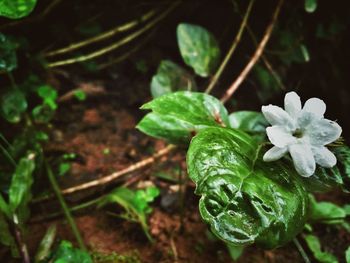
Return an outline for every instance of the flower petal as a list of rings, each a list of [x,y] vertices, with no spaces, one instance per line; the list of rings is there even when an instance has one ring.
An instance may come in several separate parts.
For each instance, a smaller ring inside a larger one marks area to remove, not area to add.
[[[268,122],[272,125],[282,125],[291,130],[295,128],[295,123],[293,120],[286,111],[285,111],[280,107],[271,104],[267,106],[262,106],[262,112]]]
[[[296,143],[296,138],[292,136],[291,132],[288,132],[284,126],[275,125],[277,126],[268,127],[266,128],[266,132],[268,137],[270,141],[273,145],[278,147],[281,148],[285,147],[290,144],[295,143]]]
[[[313,147],[312,149],[316,163],[323,167],[328,168],[330,168],[334,166],[337,162],[336,156],[328,149],[327,148],[323,146],[324,147]]]
[[[264,154],[263,159],[266,163],[267,162],[275,161],[281,158],[288,152],[288,148],[287,147],[281,148],[274,146]]]
[[[316,167],[315,159],[314,158],[310,145],[306,144],[298,143],[299,144],[294,144],[289,146],[289,151],[293,160],[293,162],[297,172],[302,176],[307,177],[309,177],[314,174]]]
[[[297,125],[299,129],[305,130],[311,123],[318,120],[319,118],[314,113],[302,110],[298,117],[297,121]]]
[[[342,133],[342,129],[336,122],[325,119],[324,120],[323,118],[313,122],[306,128],[305,133],[309,138],[310,143],[315,146],[321,146],[326,145],[338,139]]]
[[[311,98],[305,102],[303,109],[303,111],[311,112],[315,114],[315,115],[322,118],[326,110],[326,105],[323,100],[316,98]]]
[[[285,111],[292,117],[296,118],[301,110],[302,106],[301,107],[301,102],[300,98],[297,94],[296,92],[290,92],[285,95],[284,104]]]

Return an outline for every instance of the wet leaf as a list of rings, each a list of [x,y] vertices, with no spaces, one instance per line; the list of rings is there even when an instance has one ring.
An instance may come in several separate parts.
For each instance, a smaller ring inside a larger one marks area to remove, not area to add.
[[[0,33],[0,71],[4,70],[5,71],[10,72],[16,68],[17,66],[17,58],[15,48],[16,50],[16,45],[6,36]]]
[[[37,0],[0,0],[0,16],[4,16],[8,18],[14,19],[18,19],[26,16],[30,14],[34,8],[36,4]]]
[[[1,98],[1,109],[3,117],[8,121],[12,123],[16,123],[20,121],[22,113],[26,111],[28,105],[26,99],[24,95],[21,91],[17,90],[12,90],[7,93]]]
[[[220,49],[218,44],[214,36],[208,31],[204,28],[200,26],[189,24],[183,23],[178,25],[177,30],[177,37],[178,43],[182,57],[187,65],[191,66],[198,75],[203,77],[207,77],[213,73],[216,69],[218,65],[220,57]]]
[[[350,263],[350,246],[349,246],[346,251],[345,253],[346,263]]]
[[[152,110],[152,112],[147,114],[140,122],[137,126],[138,129],[151,136],[164,139],[172,143],[180,144],[183,143],[188,143],[193,136],[201,130],[213,126],[229,126],[229,123],[227,111],[219,100],[209,95],[196,92],[181,91],[164,95],[151,101],[142,106],[141,109]]]
[[[86,252],[79,249],[73,247],[73,246],[70,242],[63,240],[60,244],[56,251],[54,253],[53,257],[50,261],[50,262],[57,263],[78,263],[76,262],[83,263],[93,263],[93,262],[90,255]]]
[[[330,253],[322,251],[321,249],[321,245],[319,240],[318,237],[310,234],[311,235],[305,235],[305,240],[309,248],[312,252],[314,256],[319,262],[324,263],[337,263],[338,261],[335,256]]]
[[[153,98],[159,97],[159,96],[181,90],[187,90],[191,91],[196,90],[196,84],[192,76],[185,70],[176,64],[171,61],[167,60],[162,60],[158,68],[157,74],[153,76],[151,83],[151,91]]]
[[[329,168],[317,167],[315,174],[311,177],[307,179],[303,178],[304,184],[309,191],[314,192],[325,192],[330,190],[336,187],[341,187],[345,193],[350,191],[350,149],[347,145],[343,145],[332,149],[337,158],[337,163],[335,167]]]
[[[213,233],[226,242],[235,245],[244,245],[256,243],[266,248],[272,248],[284,245],[292,239],[303,229],[307,216],[308,196],[298,175],[290,166],[281,161],[270,163],[263,162],[260,156],[256,158],[258,146],[252,137],[245,133],[234,129],[211,127],[202,131],[192,139],[187,156],[187,160],[189,176],[196,184],[196,194],[201,195],[199,209],[202,217],[211,227]]]
[[[33,182],[32,174],[34,170],[35,166],[35,157],[32,153],[27,156],[21,159],[18,164],[15,172],[12,179],[11,184],[9,191],[9,203],[11,211],[15,213],[17,209],[23,202],[28,201],[26,196],[30,195],[30,189]]]

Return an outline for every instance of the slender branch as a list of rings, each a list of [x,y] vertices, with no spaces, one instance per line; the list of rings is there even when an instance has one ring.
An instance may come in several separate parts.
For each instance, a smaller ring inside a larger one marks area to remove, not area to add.
[[[268,70],[278,84],[282,90],[286,90],[286,89],[280,78],[278,74],[274,69],[272,65],[269,61],[267,57],[263,54],[262,53],[261,58],[265,65]],[[256,47],[258,46],[258,43],[255,37],[253,32],[250,27],[248,23],[246,24],[247,31],[250,36]],[[264,51],[267,53],[267,50]]]
[[[221,64],[219,68],[211,80],[206,90],[204,91],[209,94],[214,87],[220,77],[228,62],[235,50],[238,44],[239,43],[244,30],[247,24],[248,19],[251,12],[252,7],[254,3],[254,0],[250,0],[250,1],[243,19],[238,32],[233,42],[232,43],[230,48]]]
[[[310,260],[305,251],[298,240],[296,236],[293,240],[293,242],[297,248],[305,263],[310,263]]]
[[[142,168],[152,163],[159,158],[167,154],[176,148],[177,147],[173,145],[169,145],[158,152],[152,156],[136,163],[124,169],[119,171],[103,177],[80,185],[65,189],[60,191],[61,194],[65,195],[73,193],[79,191],[91,188],[96,186],[103,185],[104,185],[113,181],[129,173],[133,172]],[[39,198],[38,198],[33,201],[34,203],[44,201],[49,199],[53,197],[51,196],[47,196]]]
[[[283,0],[279,0],[279,1],[275,10],[273,16],[272,20],[268,26],[265,33],[254,54],[246,66],[243,70],[238,77],[227,90],[221,100],[224,104],[229,99],[238,88],[243,81],[247,76],[253,67],[259,59],[260,58],[269,39],[272,33],[273,29],[278,17],[281,7],[283,3]]]
[[[95,205],[102,200],[105,196],[106,195],[103,195],[97,198],[86,202],[72,207],[70,209],[71,212],[75,212],[88,207]],[[60,211],[58,212],[57,212],[49,214],[30,220],[30,223],[37,223],[53,219],[54,218],[61,216],[63,213],[64,212]]]
[[[67,220],[79,245],[81,249],[86,251],[86,247],[81,236],[78,228],[65,201],[62,194],[54,175],[51,169],[46,161],[45,160],[45,164],[49,181],[50,181],[52,187],[59,202]]]
[[[66,47],[58,49],[53,51],[47,52],[44,56],[48,57],[60,54],[69,52],[85,46],[111,37],[119,33],[129,30],[146,21],[150,18],[155,14],[155,10],[152,10],[141,16],[141,18],[137,19],[134,20],[118,26],[110,30],[91,38],[75,43],[72,44]]]
[[[19,226],[18,222],[18,218],[16,214],[14,214],[13,217],[13,229],[16,242],[19,249],[19,252],[23,260],[23,263],[30,263],[30,258],[27,246],[24,241],[21,229]]]
[[[160,15],[151,21],[142,28],[135,32],[120,40],[115,43],[104,48],[91,53],[74,58],[63,60],[58,61],[47,64],[48,67],[51,68],[59,66],[67,65],[85,61],[101,56],[114,50],[124,45],[133,40],[156,25],[159,22],[167,16],[180,2],[176,2],[173,4],[166,10]]]
[[[153,36],[154,32],[155,31],[153,31],[144,38],[139,44],[122,55],[117,57],[117,58],[112,59],[112,60],[102,64],[98,65],[98,70],[101,70],[106,68],[112,65],[119,63],[123,61],[139,50],[142,47],[150,40],[151,36]]]

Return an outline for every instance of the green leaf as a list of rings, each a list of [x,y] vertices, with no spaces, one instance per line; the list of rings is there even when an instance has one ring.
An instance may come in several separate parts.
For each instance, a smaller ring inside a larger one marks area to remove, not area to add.
[[[30,14],[34,8],[36,4],[37,0],[0,0],[0,16],[4,16],[8,18],[14,19],[18,19],[26,16]]]
[[[44,105],[39,105],[35,107],[32,111],[32,115],[35,122],[40,123],[48,123],[53,117],[55,112],[51,107],[46,104],[42,104]]]
[[[201,130],[211,126],[229,126],[228,114],[227,111],[220,101],[213,97],[203,93],[183,91],[173,93],[164,95],[151,101],[142,106],[141,109],[152,110],[152,112],[147,114],[140,122],[137,126],[138,129],[147,134],[154,137],[165,139],[172,143],[179,144],[184,143],[188,143],[193,136]]]
[[[15,257],[17,257],[19,256],[16,243],[13,237],[9,228],[9,226],[4,216],[0,211],[0,244],[7,246],[11,248],[12,255]]]
[[[63,240],[55,252],[53,257],[50,261],[50,262],[57,263],[78,263],[76,262],[83,263],[93,263],[93,262],[90,255],[86,252],[76,248],[74,248],[70,242]]]
[[[116,203],[123,207],[127,214],[123,218],[133,221],[137,222],[141,225],[146,236],[152,241],[152,239],[149,233],[146,217],[152,210],[149,204],[151,202],[158,196],[160,192],[158,188],[154,187],[150,187],[145,190],[137,190],[136,192],[124,187],[118,187],[109,194],[100,202],[100,207],[108,203]]]
[[[239,129],[250,134],[260,142],[264,141],[266,137],[266,129],[269,125],[269,124],[261,112],[249,111],[238,111],[233,113],[232,112],[229,116],[230,126],[232,128]]]
[[[50,110],[56,110],[57,108],[56,100],[58,95],[56,90],[50,86],[46,85],[42,85],[44,86],[40,86],[37,91],[38,95],[43,99],[43,103],[47,105],[52,109]]]
[[[47,259],[51,251],[51,248],[55,240],[56,234],[56,225],[51,225],[47,230],[44,237],[43,238],[40,243],[37,253],[36,253],[34,262],[36,263],[40,263],[44,260]]]
[[[244,246],[235,246],[231,244],[226,244],[226,246],[228,250],[230,256],[233,261],[234,261],[238,260],[243,253],[244,251]]]
[[[309,248],[312,252],[314,256],[319,262],[324,263],[337,263],[338,261],[336,257],[330,253],[326,252],[323,252],[321,249],[321,245],[319,240],[318,237],[310,234],[311,235],[305,235],[305,240]]]
[[[74,92],[74,93],[75,99],[76,97],[79,101],[83,101],[86,100],[87,96],[85,92],[82,90],[78,90]]]
[[[211,75],[216,69],[218,65],[220,58],[220,49],[218,44],[214,36],[208,31],[204,28],[200,26],[184,23],[180,23],[177,28],[177,37],[178,43],[182,57],[187,65],[191,66],[193,68],[197,75],[204,77]]]
[[[199,207],[202,218],[209,223],[214,234],[224,241],[238,246],[256,243],[267,248],[272,248],[284,245],[291,240],[303,229],[307,216],[308,197],[299,176],[291,166],[281,161],[270,163],[263,162],[261,156],[256,159],[258,145],[252,137],[245,133],[234,129],[212,127],[202,131],[192,139],[187,155],[188,172],[190,177],[196,184],[196,194],[201,195]]]
[[[58,175],[61,176],[65,175],[71,168],[71,164],[68,162],[62,162],[64,163],[60,163],[59,166],[59,170]]]
[[[350,263],[350,246],[349,246],[346,251],[345,253],[346,263]]]
[[[350,192],[350,148],[346,145],[344,145],[339,147],[335,147],[332,149],[337,158],[337,165],[331,168],[327,168],[317,167],[315,174],[309,178],[303,178],[304,183],[306,188],[311,192],[325,192],[330,190],[336,187],[340,187],[346,192]]]
[[[151,86],[151,91],[153,98],[159,97],[159,96],[181,90],[187,90],[191,91],[196,90],[196,85],[195,81],[191,75],[185,70],[176,64],[171,61],[167,60],[162,60],[158,68],[157,74],[152,77]]]
[[[3,70],[10,72],[16,68],[17,66],[17,61],[16,50],[15,52],[16,47],[15,43],[11,41],[8,37],[1,33],[0,34],[0,71]]]
[[[317,8],[317,0],[305,0],[304,5],[305,11],[309,13],[313,13]]]
[[[258,64],[257,63],[254,67],[253,72],[257,80],[259,85],[259,89],[257,91],[259,98],[262,102],[264,102],[268,100],[274,96],[279,93],[281,93],[281,89],[279,85],[279,83],[271,73],[263,67]]]
[[[6,218],[11,218],[11,212],[8,205],[4,199],[1,193],[0,194],[0,213],[2,213],[6,215],[8,217]]]
[[[319,222],[329,224],[338,224],[344,222],[344,220],[346,216],[346,211],[341,207],[333,203],[329,202],[317,202],[314,197],[310,194],[310,212],[309,219],[311,223],[315,222]]]
[[[1,109],[3,117],[8,121],[12,123],[16,123],[20,121],[22,113],[26,111],[28,105],[26,99],[24,95],[21,91],[17,90],[12,90],[8,92],[1,98]]]
[[[10,208],[13,213],[16,213],[17,208],[23,203],[21,202],[27,201],[26,198],[30,193],[30,189],[33,182],[32,174],[34,170],[35,166],[35,155],[31,153],[26,157],[22,158],[19,162],[11,182],[11,185],[9,191],[9,202]]]

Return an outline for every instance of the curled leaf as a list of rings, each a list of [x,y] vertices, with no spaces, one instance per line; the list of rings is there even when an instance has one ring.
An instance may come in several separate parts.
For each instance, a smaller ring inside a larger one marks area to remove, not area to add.
[[[240,131],[226,128],[212,127],[200,132],[191,142],[187,157],[188,170],[190,178],[196,183],[196,194],[201,195],[199,206],[200,212],[204,220],[210,224],[212,230],[220,239],[237,246],[255,243],[267,248],[272,248],[280,246],[290,241],[303,229],[307,216],[308,196],[299,177],[291,167],[281,161],[273,163],[262,162],[261,157],[257,158],[257,151],[259,147],[252,137]]]

